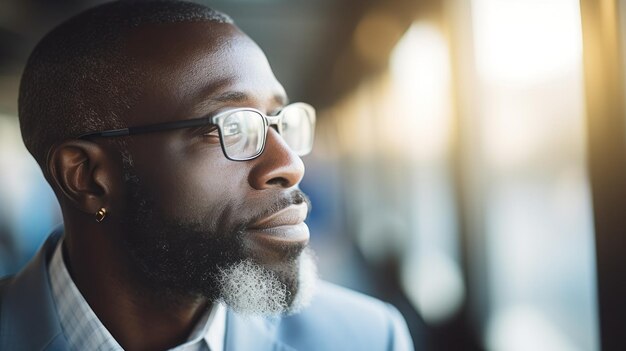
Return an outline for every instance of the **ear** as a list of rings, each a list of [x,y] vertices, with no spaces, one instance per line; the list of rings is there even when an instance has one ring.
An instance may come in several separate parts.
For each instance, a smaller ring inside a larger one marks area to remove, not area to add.
[[[59,190],[63,193],[68,201],[81,211],[93,214],[101,208],[108,208],[111,203],[115,166],[105,147],[86,140],[70,140],[57,145],[51,150],[47,165],[51,179]]]

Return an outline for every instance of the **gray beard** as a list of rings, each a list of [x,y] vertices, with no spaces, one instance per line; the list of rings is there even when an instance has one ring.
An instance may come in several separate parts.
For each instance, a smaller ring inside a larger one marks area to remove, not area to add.
[[[298,258],[298,263],[297,291],[293,297],[289,288],[277,277],[275,273],[260,265],[248,259],[221,270],[218,281],[219,299],[236,312],[243,315],[255,315],[272,316],[297,313],[309,305],[313,297],[317,280],[317,271],[314,256],[311,250],[307,248]]]

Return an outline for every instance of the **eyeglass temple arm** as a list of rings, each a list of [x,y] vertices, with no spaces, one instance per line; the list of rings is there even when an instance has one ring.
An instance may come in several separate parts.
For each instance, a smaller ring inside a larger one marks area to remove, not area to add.
[[[208,116],[204,118],[168,122],[149,125],[109,130],[84,134],[78,137],[80,139],[87,139],[93,137],[113,137],[133,135],[147,133],[191,127],[201,126],[212,122]]]
[[[129,128],[125,128],[121,129],[117,129],[98,132],[93,132],[85,134],[79,136],[78,139],[88,139],[94,137],[110,137],[125,136],[130,135],[130,131]]]

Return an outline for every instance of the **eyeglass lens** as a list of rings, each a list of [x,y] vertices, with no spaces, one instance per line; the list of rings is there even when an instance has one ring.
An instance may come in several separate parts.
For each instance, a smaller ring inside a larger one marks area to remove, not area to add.
[[[292,108],[288,108],[283,111],[283,117],[281,125],[279,129],[285,142],[297,153],[300,155],[304,155],[309,153],[313,144],[313,135],[314,131],[313,118],[306,109],[295,106]]]
[[[229,115],[224,119],[222,127],[222,140],[225,153],[230,158],[236,160],[243,160],[255,157],[260,154],[263,149],[266,135],[265,122],[264,117],[257,112],[246,110],[235,112]],[[278,130],[289,147],[296,153],[301,156],[309,153],[312,147],[314,127],[314,116],[310,116],[309,111],[299,106],[288,106],[283,112],[283,118]]]
[[[236,159],[245,159],[256,156],[263,147],[263,141],[265,130],[265,124],[262,116],[257,113],[250,111],[238,111],[227,116],[224,120],[222,130],[222,137],[224,150],[229,158]]]

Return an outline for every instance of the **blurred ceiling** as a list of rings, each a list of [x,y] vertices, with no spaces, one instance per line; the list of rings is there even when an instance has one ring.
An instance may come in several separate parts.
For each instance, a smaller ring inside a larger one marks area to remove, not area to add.
[[[418,1],[404,0],[383,1],[379,0],[218,0],[214,1],[196,1],[227,13],[235,20],[236,24],[263,48],[279,80],[283,83],[292,101],[308,101],[320,108],[327,106],[369,72],[386,63],[386,59],[392,46],[409,24],[413,9]],[[33,47],[42,36],[54,26],[70,16],[105,1],[91,0],[1,0],[0,5],[0,112],[16,114],[17,83],[24,63]],[[380,52],[381,59],[359,58],[360,54],[354,50],[354,37],[360,22],[370,13],[386,13],[387,23],[391,23],[393,28],[379,28],[381,21],[374,18],[375,27],[362,30],[366,45],[371,45],[371,52]]]

